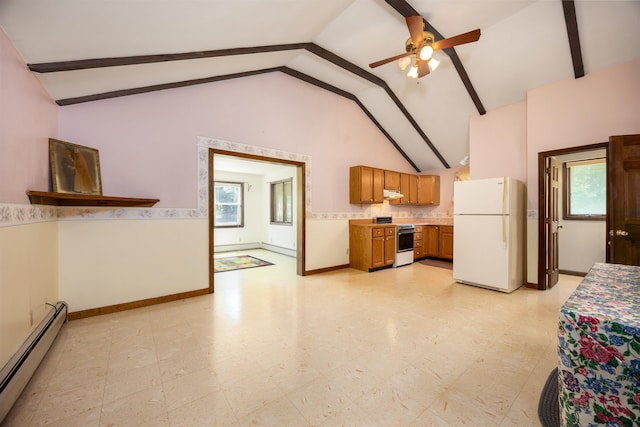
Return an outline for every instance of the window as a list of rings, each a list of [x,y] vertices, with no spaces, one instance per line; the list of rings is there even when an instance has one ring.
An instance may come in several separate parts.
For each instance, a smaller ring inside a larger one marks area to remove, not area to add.
[[[223,182],[216,181],[214,184],[214,194],[215,214],[214,227],[244,227],[243,202],[243,183]]]
[[[563,218],[566,220],[604,220],[606,216],[606,161],[604,158],[596,159],[567,162],[563,165],[564,176],[563,183],[564,199],[563,203],[564,207],[564,214]]]
[[[292,179],[280,181],[271,183],[271,224],[279,224],[292,225],[293,212],[292,201]]]

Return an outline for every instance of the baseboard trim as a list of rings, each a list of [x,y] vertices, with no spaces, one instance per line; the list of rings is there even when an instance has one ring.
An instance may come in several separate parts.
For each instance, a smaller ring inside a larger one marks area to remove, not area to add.
[[[349,264],[343,264],[345,265],[341,265],[323,268],[319,269],[311,270],[307,270],[304,275],[311,275],[323,273],[333,271],[349,268]]]
[[[261,248],[265,250],[267,250],[287,256],[291,257],[296,258],[297,254],[296,250],[275,245],[264,242],[261,243]]]
[[[205,295],[210,293],[209,287],[204,289],[190,291],[174,294],[135,301],[108,306],[72,312],[68,313],[68,320],[70,321],[107,314],[145,307],[188,298]]]
[[[568,270],[559,270],[560,275],[561,274],[570,275],[574,276],[585,277],[587,273],[574,271]]]
[[[539,290],[538,284],[537,283],[527,282],[526,285],[527,289],[528,288]]]

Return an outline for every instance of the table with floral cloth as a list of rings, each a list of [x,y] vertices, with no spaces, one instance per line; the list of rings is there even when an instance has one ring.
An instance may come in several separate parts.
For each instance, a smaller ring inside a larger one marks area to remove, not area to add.
[[[581,283],[560,309],[558,338],[559,348],[559,367],[558,371],[560,419],[563,426],[640,426],[640,267],[600,263],[596,263]]]

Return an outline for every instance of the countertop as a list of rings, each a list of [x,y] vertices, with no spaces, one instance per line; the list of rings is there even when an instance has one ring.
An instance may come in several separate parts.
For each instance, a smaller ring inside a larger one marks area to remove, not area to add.
[[[392,222],[393,223],[383,224],[374,223],[374,219],[350,220],[348,224],[352,225],[370,227],[391,226],[395,226],[401,224],[413,224],[418,226],[431,225],[444,225],[453,226],[453,218],[394,218]]]

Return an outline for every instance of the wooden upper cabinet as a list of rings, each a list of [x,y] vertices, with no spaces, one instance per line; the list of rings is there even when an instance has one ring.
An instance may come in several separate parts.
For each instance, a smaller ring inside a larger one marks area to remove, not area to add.
[[[355,166],[350,168],[350,203],[355,204],[383,203],[384,170],[365,166]]]
[[[384,197],[384,170],[373,168],[373,187],[372,191],[373,195],[373,203],[383,203]]]
[[[400,174],[399,172],[384,170],[384,189],[400,191]]]
[[[418,198],[418,176],[416,175],[409,175],[408,199],[407,202],[409,204],[415,204],[419,203]]]
[[[410,174],[400,173],[400,191],[403,195],[403,197],[396,199],[392,199],[388,202],[391,204],[417,204],[417,176]]]
[[[403,194],[403,198],[390,199],[389,203],[395,205],[440,205],[440,175],[416,175],[386,170],[365,166],[352,166],[350,170],[350,204],[361,204],[384,203],[384,190],[396,190]]]
[[[417,175],[417,204],[424,205],[440,205],[440,175]]]

